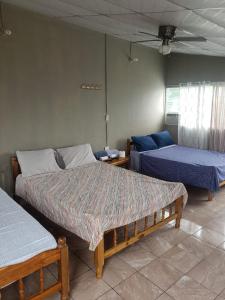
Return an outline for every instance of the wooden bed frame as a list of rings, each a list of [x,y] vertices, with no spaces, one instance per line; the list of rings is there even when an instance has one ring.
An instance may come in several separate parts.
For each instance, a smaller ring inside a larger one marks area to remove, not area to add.
[[[166,224],[175,219],[175,227],[178,228],[180,227],[180,221],[182,216],[183,202],[183,196],[181,196],[168,206],[155,213],[151,216],[147,216],[142,220],[138,220],[132,223],[118,228],[112,229],[104,233],[104,237],[100,242],[95,250],[95,257],[96,277],[101,278],[102,276],[105,259],[108,258],[136,242],[142,238],[157,230]],[[13,175],[14,181],[21,172],[19,164],[16,157],[12,157],[11,161],[12,165]],[[143,225],[141,229],[139,227],[139,222],[143,222]],[[111,241],[110,246],[107,244],[110,239]],[[131,231],[130,228],[134,228]]]
[[[69,300],[69,284],[68,261],[68,250],[65,238],[59,238],[58,245],[56,249],[46,251],[39,254],[24,262],[9,266],[0,268],[0,299],[4,300],[1,296],[1,289],[10,284],[14,282],[18,281],[19,299],[22,300],[40,300],[50,296],[58,292],[62,293],[61,294],[61,300]],[[37,271],[41,272],[40,273],[40,290],[38,294],[27,297],[25,294],[25,288],[23,279],[27,276]],[[44,275],[43,268],[56,262],[58,263],[58,278],[57,282],[53,285],[46,289],[44,287]]]
[[[134,144],[133,143],[131,139],[127,139],[127,155],[130,156],[130,153]],[[208,191],[208,201],[212,201],[213,199],[213,192],[209,190]],[[219,185],[219,187],[221,187],[225,185],[225,181],[221,181]]]

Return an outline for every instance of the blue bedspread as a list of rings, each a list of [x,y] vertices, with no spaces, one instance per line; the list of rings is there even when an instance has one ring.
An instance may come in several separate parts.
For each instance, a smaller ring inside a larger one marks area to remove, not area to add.
[[[225,179],[225,154],[212,151],[203,150],[192,148],[175,145],[155,150],[146,151],[140,154],[140,171],[144,174],[168,181],[181,182],[185,184],[208,189],[211,191],[216,191],[219,187],[219,183]]]

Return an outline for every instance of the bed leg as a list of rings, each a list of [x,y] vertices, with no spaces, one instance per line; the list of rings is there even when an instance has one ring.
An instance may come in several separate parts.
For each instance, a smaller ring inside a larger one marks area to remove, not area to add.
[[[213,199],[213,194],[209,189],[208,191],[208,201],[212,201]]]
[[[175,224],[175,228],[180,228],[180,221],[182,217],[183,201],[183,196],[179,197],[177,200],[176,198],[175,207],[175,211],[177,215],[176,221]]]
[[[98,245],[95,251],[95,262],[96,272],[96,276],[97,278],[101,278],[102,277],[104,262],[104,238],[103,238]]]
[[[58,243],[58,247],[60,250],[60,254],[61,258],[59,264],[59,279],[62,285],[61,294],[61,300],[68,300],[69,298],[69,263],[68,248],[66,244],[66,239],[64,238],[59,238]]]

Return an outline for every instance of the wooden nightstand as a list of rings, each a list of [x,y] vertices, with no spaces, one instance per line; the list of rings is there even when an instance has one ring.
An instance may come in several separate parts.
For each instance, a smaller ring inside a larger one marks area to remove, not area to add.
[[[106,161],[107,163],[113,165],[123,167],[128,169],[129,163],[129,157],[126,157],[122,158],[118,158],[108,161]]]

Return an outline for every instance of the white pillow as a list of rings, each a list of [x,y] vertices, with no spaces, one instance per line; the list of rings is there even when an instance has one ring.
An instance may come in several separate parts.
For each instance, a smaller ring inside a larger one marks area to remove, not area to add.
[[[39,174],[57,172],[61,170],[58,165],[55,158],[55,154],[53,149],[42,149],[44,150],[24,151],[17,151],[16,153],[20,166],[23,178],[24,177],[26,177]]]
[[[83,144],[85,145],[81,145],[64,148],[57,149],[57,151],[62,157],[65,164],[65,168],[68,169],[72,168],[86,164],[97,161],[92,151],[91,145],[89,144]]]

